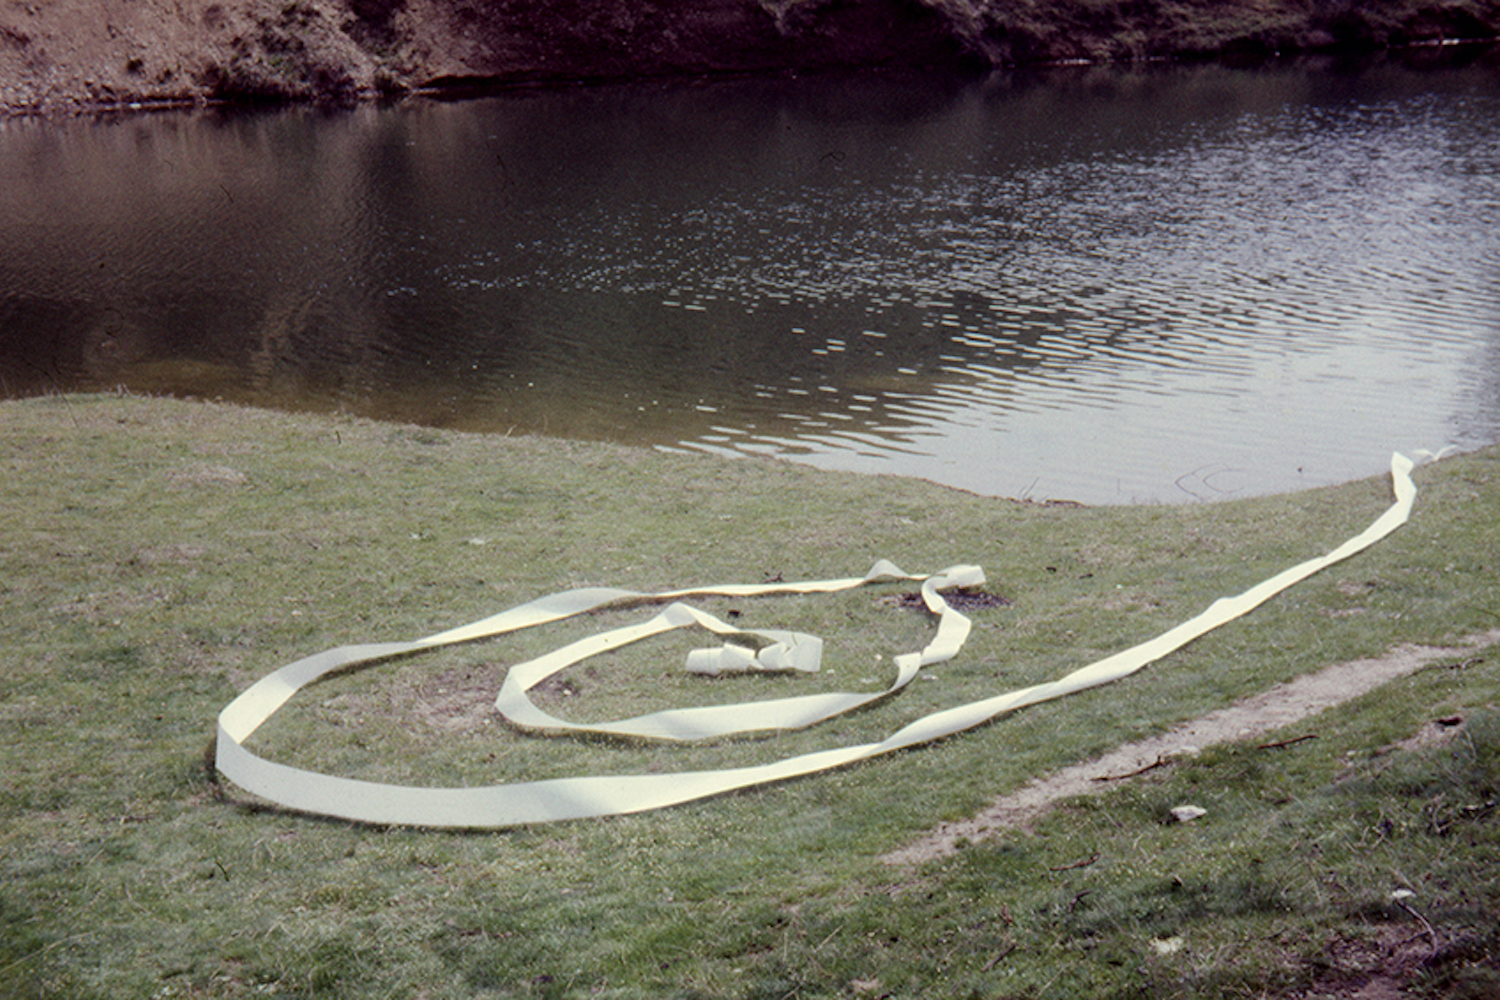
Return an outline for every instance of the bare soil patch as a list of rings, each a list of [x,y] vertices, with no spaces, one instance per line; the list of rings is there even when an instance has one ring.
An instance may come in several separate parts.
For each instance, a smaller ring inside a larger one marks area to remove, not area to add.
[[[416,699],[415,715],[425,726],[445,732],[467,732],[481,728],[495,720],[494,697],[500,686],[501,670],[494,666],[472,666],[445,670],[431,677],[414,692]]]
[[[1026,829],[1061,800],[1099,792],[1210,745],[1260,737],[1362,695],[1386,683],[1443,660],[1462,660],[1500,641],[1500,628],[1467,637],[1455,646],[1400,645],[1381,657],[1335,664],[1184,724],[1165,734],[1126,744],[1100,757],[1034,780],[1017,791],[999,798],[975,816],[956,822],[942,823],[921,838],[883,857],[889,865],[914,865],[953,854],[961,842],[979,842],[1007,829]],[[1441,723],[1426,727],[1411,739],[1414,746],[1441,736]]]
[[[1401,1000],[1409,995],[1402,988],[1433,956],[1433,948],[1421,927],[1389,925],[1380,928],[1371,939],[1348,938],[1330,942],[1327,949],[1328,971],[1316,979],[1311,988],[1296,994],[1297,1000]]]
[[[956,611],[964,612],[1010,606],[1013,602],[1006,597],[976,588],[965,588],[948,592],[943,595],[945,602]],[[896,606],[904,608],[925,609],[925,602],[920,592],[906,592],[895,599]]]

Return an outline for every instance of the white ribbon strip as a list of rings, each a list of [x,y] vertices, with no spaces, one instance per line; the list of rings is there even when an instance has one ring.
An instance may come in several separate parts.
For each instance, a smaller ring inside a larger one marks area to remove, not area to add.
[[[545,624],[621,601],[673,601],[647,622],[592,636],[508,671],[495,705],[512,724],[530,729],[676,741],[697,740],[736,733],[803,728],[896,693],[928,665],[954,658],[966,640],[972,623],[942,600],[941,590],[981,585],[985,580],[978,566],[957,566],[926,577],[911,576],[883,559],[863,577],[808,582],[717,586],[650,594],[607,588],[576,589],[542,598],[475,623],[414,641],[337,647],[285,666],[246,690],[219,714],[216,763],[221,774],[248,791],[292,810],[372,823],[438,827],[490,828],[646,811],[833,768],[952,735],[1019,708],[1122,679],[1220,625],[1247,613],[1297,582],[1372,545],[1408,520],[1416,489],[1409,475],[1414,463],[1397,453],[1390,464],[1396,502],[1363,532],[1327,554],[1295,566],[1237,596],[1217,600],[1198,616],[1151,640],[1070,673],[1060,679],[921,717],[880,742],[813,752],[762,765],[711,771],[575,777],[469,788],[423,788],[341,778],[275,763],[248,751],[243,742],[302,687],[339,668]],[[896,656],[897,676],[889,687],[876,693],[828,693],[734,705],[676,709],[598,725],[574,725],[545,713],[527,697],[527,690],[580,659],[676,628],[698,626],[739,641],[690,654],[688,669],[708,673],[731,669],[817,670],[822,645],[818,638],[790,632],[747,633],[674,599],[694,595],[754,596],[781,593],[831,593],[882,580],[921,580],[924,603],[939,619],[935,636],[922,651]],[[752,637],[766,640],[758,649],[745,645]]]

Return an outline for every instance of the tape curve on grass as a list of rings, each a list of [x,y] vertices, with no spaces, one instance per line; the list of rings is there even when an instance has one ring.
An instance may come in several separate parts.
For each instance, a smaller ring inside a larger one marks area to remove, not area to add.
[[[414,641],[340,646],[291,663],[262,678],[220,711],[215,760],[219,772],[243,789],[286,809],[368,823],[433,827],[495,828],[647,811],[834,768],[953,735],[1013,710],[1122,679],[1217,627],[1243,615],[1303,579],[1374,544],[1408,520],[1416,492],[1410,459],[1395,453],[1390,463],[1395,502],[1366,529],[1325,555],[1298,564],[1236,596],[1219,599],[1195,617],[1150,640],[1048,682],[928,714],[877,742],[806,753],[764,764],[721,770],[569,777],[498,785],[450,788],[406,786],[339,777],[275,763],[247,749],[245,741],[304,686],[333,671],[386,658],[497,635],[558,620],[623,601],[671,601],[647,621],[592,636],[507,670],[495,707],[514,725],[537,731],[587,733],[681,742],[748,732],[805,728],[896,693],[929,665],[952,659],[962,648],[972,623],[943,599],[943,590],[982,585],[985,576],[979,566],[959,565],[932,574],[913,575],[882,559],[862,577],[803,582],[708,586],[651,594],[611,588],[575,589],[543,597],[482,620]],[[924,649],[895,656],[896,676],[888,687],[878,692],[835,692],[731,705],[676,709],[595,725],[574,725],[543,712],[526,694],[534,685],[588,656],[676,628],[699,627],[729,639],[721,648],[690,653],[688,670],[709,673],[736,669],[817,670],[822,648],[818,637],[783,631],[744,632],[678,599],[699,595],[744,596],[833,593],[885,580],[920,581],[924,603],[937,618],[937,631]]]

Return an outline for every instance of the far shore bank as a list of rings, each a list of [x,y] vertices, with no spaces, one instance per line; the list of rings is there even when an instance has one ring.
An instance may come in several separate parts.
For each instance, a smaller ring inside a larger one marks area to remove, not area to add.
[[[178,3],[59,0],[0,9],[0,116],[128,111],[209,104],[308,103],[342,105],[414,95],[468,96],[513,87],[680,77],[909,68],[973,71],[1063,65],[1206,59],[1247,66],[1299,54],[1367,55],[1397,50],[1415,60],[1495,57],[1480,44],[1500,39],[1500,0],[1388,0],[1358,4],[1278,0],[1226,4],[1066,0],[1045,4],[1003,4],[995,0],[717,0],[670,10],[632,0],[586,0],[563,8],[542,4],[480,5],[458,0],[187,0]]]

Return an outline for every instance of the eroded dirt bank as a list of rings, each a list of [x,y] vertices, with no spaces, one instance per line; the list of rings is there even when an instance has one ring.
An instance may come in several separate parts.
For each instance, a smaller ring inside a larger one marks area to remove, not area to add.
[[[645,0],[93,0],[0,0],[0,113],[54,112],[121,105],[211,101],[352,101],[419,90],[676,75],[965,64],[982,67],[1077,60],[1110,61],[1179,57],[1257,59],[1279,52],[1371,49],[1500,36],[1500,0],[1231,0],[1047,0],[713,0],[671,5]]]

